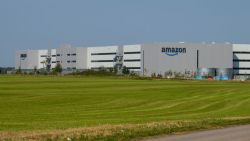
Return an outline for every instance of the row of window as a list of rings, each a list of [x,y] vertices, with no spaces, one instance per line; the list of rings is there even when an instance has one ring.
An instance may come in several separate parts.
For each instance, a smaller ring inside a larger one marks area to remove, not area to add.
[[[139,62],[142,60],[138,59],[127,59],[129,60],[124,60],[124,62]],[[114,62],[114,60],[93,60],[90,62]],[[73,61],[68,60],[67,63],[75,63],[78,61],[74,60],[71,60]],[[62,63],[62,61],[52,61],[52,63]],[[42,63],[42,62],[41,61],[41,63]]]
[[[126,67],[129,69],[141,69],[141,67]]]
[[[124,60],[124,62],[140,62],[142,60],[138,59],[128,59]],[[91,60],[91,62],[114,62],[114,60]]]
[[[250,54],[250,52],[248,51],[237,51],[233,52],[233,54]]]
[[[56,55],[51,55],[52,57],[61,56],[63,55],[58,54]],[[48,55],[42,55],[39,57],[48,57]]]
[[[127,69],[141,69],[141,67],[127,67]],[[101,69],[103,67],[91,67],[91,69]],[[112,69],[114,67],[105,67],[105,69]]]
[[[111,53],[91,53],[92,56],[97,55],[115,55],[118,53],[114,52],[109,52]],[[124,52],[124,54],[139,54],[142,52],[137,51],[139,52]],[[27,54],[21,54],[20,57],[22,58],[27,57]],[[76,56],[76,53],[72,53],[74,54],[67,54],[67,56]],[[61,54],[55,54],[57,55],[52,55],[52,57],[60,56],[64,56]],[[42,55],[39,57],[48,57],[48,55]],[[250,52],[249,53],[250,55]]]
[[[48,57],[48,55],[42,55],[39,57]],[[60,57],[60,54],[56,55],[52,55],[50,56],[55,57],[59,55]]]
[[[76,67],[72,67],[71,69],[71,67],[67,67],[67,70],[76,70]]]
[[[250,70],[250,68],[248,67],[243,67],[239,68],[232,68],[235,70]]]
[[[141,52],[139,51],[137,52],[124,52],[124,54],[141,54]]]
[[[250,62],[250,60],[246,59],[242,60],[244,59],[235,59],[232,61],[237,62]]]
[[[67,56],[76,56],[76,53],[72,53],[74,54],[67,54]]]
[[[114,52],[109,52],[111,53],[91,53],[92,56],[99,55],[116,55],[118,53]],[[140,54],[142,52],[137,51],[139,52],[124,52],[124,54]]]
[[[67,56],[76,56],[76,53],[72,53],[74,54],[67,54]],[[58,54],[55,56],[63,56],[63,54]],[[53,56],[52,55],[52,57],[53,57]]]
[[[73,61],[68,60],[67,63],[76,63],[78,61],[74,60],[71,60]],[[62,63],[62,61],[54,61],[50,62],[54,64],[55,63]],[[45,62],[41,62],[39,63],[43,63]]]
[[[76,60],[71,60],[73,61],[68,60],[67,63],[76,63]]]

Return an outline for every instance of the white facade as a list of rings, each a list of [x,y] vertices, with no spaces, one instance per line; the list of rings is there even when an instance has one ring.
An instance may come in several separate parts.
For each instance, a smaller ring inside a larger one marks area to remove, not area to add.
[[[250,75],[250,45],[248,44],[233,44],[233,64],[234,74],[237,75]]]
[[[16,64],[15,68],[18,69],[20,67],[22,69],[26,70],[30,70],[35,68],[40,69],[45,68],[45,65],[46,59],[48,56],[48,50],[24,50],[16,52]]]
[[[123,63],[124,61],[123,65],[130,69],[132,71],[141,71],[142,69],[142,58],[141,45],[126,45],[124,46],[123,47]]]
[[[48,65],[53,69],[59,62],[64,70],[80,70],[104,68],[113,68],[117,63],[115,60],[117,56],[122,56],[122,66],[126,66],[130,71],[143,72],[150,69],[152,70],[157,69],[162,70],[163,73],[167,69],[163,66],[168,62],[173,62],[179,59],[176,57],[167,57],[170,59],[164,61],[160,63],[159,62],[153,63],[152,60],[153,59],[163,60],[160,58],[162,54],[159,50],[163,46],[180,47],[191,48],[197,47],[197,49],[203,49],[199,46],[207,46],[206,51],[200,52],[200,56],[207,58],[196,62],[196,51],[187,53],[186,56],[191,56],[193,62],[200,65],[207,64],[206,61],[213,63],[209,66],[216,66],[217,61],[211,61],[211,59],[222,60],[221,62],[229,62],[223,56],[231,56],[226,58],[233,56],[233,60],[232,60],[234,75],[250,75],[250,44],[232,44],[228,45],[218,44],[217,45],[211,44],[206,45],[202,44],[138,44],[134,45],[112,46],[88,47],[73,47],[70,45],[63,45],[56,49],[34,50],[24,50],[16,52],[16,69],[20,68],[24,70],[31,70],[35,68],[40,69],[45,69]],[[182,61],[180,66],[190,66],[190,60],[185,60],[184,62]],[[214,51],[220,49],[220,51],[216,51],[217,55],[213,58],[208,54]],[[175,63],[171,63],[166,68],[171,70],[172,68],[177,67]],[[180,59],[184,55],[179,55]],[[214,49],[210,49],[212,45]],[[223,50],[223,46],[227,51]],[[166,58],[166,55],[162,57]],[[198,67],[204,67],[203,65]],[[230,48],[229,50],[225,48]],[[145,53],[145,49],[147,50]]]
[[[109,68],[113,68],[114,66],[114,59],[117,54],[119,46],[106,46],[102,47],[88,47],[87,50],[87,69],[94,69],[102,67]]]

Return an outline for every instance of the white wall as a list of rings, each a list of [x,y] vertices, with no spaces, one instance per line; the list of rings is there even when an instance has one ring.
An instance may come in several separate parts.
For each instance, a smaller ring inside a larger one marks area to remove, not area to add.
[[[234,52],[239,51],[239,52],[243,51],[250,52],[250,44],[233,44],[233,50]]]
[[[46,68],[46,64],[42,62],[46,62],[46,58],[48,55],[48,50],[38,50],[38,62],[37,69],[39,69]]]
[[[29,69],[30,70],[35,68],[33,67],[37,67],[37,68],[39,67],[39,63],[38,50],[20,50],[22,51],[17,51],[16,54],[16,64],[15,68],[18,69],[20,67],[22,68],[20,69],[25,69],[25,70]],[[26,54],[28,56],[25,58],[21,59],[20,55],[22,54]]]
[[[250,68],[249,70],[250,66],[250,44],[233,44],[233,49],[234,55],[233,53],[234,63],[233,62],[234,69],[234,73],[237,74],[250,74]]]
[[[250,68],[250,62],[234,62],[234,66],[237,68]]]
[[[56,49],[56,53],[61,55],[59,56],[58,57],[57,55],[56,60],[59,61],[62,66],[63,69],[71,69],[76,68],[76,63],[75,63],[71,61],[76,61],[76,56],[71,55],[74,54],[76,54],[76,48],[71,46],[72,45],[64,45],[60,46],[60,47]],[[67,55],[70,54],[69,56]]]
[[[137,53],[133,54],[126,54],[126,52],[131,52],[129,53],[136,52],[141,52],[141,45],[124,45],[123,48],[123,61],[124,59],[123,65],[129,68],[134,67],[139,68],[141,69],[130,69],[130,71],[140,71],[142,70],[141,66],[142,68],[142,53],[138,54]],[[141,60],[139,61],[132,61],[126,62],[126,60]]]
[[[51,68],[55,68],[56,64],[56,49],[52,49],[50,50],[51,60]]]
[[[238,74],[236,73],[243,74],[250,74],[250,70],[234,70],[234,73]]]
[[[112,62],[90,62],[93,60],[113,60],[115,58],[116,54],[108,55],[92,55],[90,54],[97,53],[116,53],[118,50],[118,46],[105,46],[101,47],[88,47],[87,50],[87,67],[88,69],[102,67],[113,67],[114,65],[114,63]]]
[[[233,56],[234,59],[243,60],[250,60],[250,54],[234,54],[234,58]]]

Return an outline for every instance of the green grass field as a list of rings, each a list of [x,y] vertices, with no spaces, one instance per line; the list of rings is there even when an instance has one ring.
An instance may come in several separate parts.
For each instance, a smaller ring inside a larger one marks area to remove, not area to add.
[[[250,83],[246,82],[229,82],[207,81],[148,80],[138,80],[126,78],[110,77],[99,77],[67,76],[63,77],[53,76],[0,76],[0,132],[38,131],[43,131],[89,127],[104,125],[133,124],[141,124],[154,122],[195,120],[233,118],[246,118],[250,117]]]

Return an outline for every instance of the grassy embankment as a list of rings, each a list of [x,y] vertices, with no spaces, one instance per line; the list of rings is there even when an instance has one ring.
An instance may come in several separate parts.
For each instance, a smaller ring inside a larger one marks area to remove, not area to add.
[[[206,81],[144,80],[135,80],[126,78],[106,77],[90,77],[68,76],[63,77],[53,76],[0,76],[0,140],[18,140],[22,139],[27,140],[31,139],[36,140],[64,140],[68,137],[77,140],[128,140],[141,137],[202,129],[206,129],[222,127],[229,125],[245,124],[250,123],[250,83],[246,82],[228,82]]]

